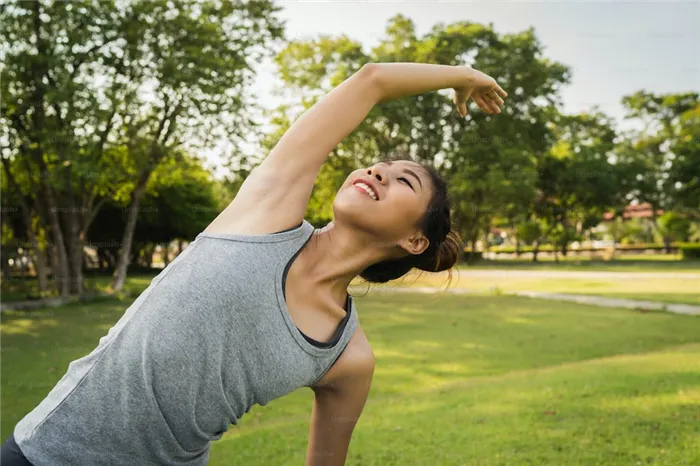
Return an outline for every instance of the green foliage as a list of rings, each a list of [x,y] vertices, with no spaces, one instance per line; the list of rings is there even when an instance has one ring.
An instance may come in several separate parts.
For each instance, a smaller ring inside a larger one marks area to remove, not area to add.
[[[176,239],[191,240],[213,220],[221,210],[222,200],[217,197],[214,180],[210,172],[202,167],[199,161],[191,157],[184,157],[179,161],[170,161],[159,167],[149,181],[148,188],[140,207],[139,217],[134,236],[135,243],[142,246],[148,243],[167,243]],[[97,216],[90,229],[89,236],[94,245],[103,245],[118,242],[126,223],[128,210],[127,205],[113,201],[107,203]]]
[[[680,246],[681,255],[684,260],[696,259],[700,259],[700,244],[688,244]]]
[[[530,244],[536,240],[541,237],[542,233],[540,223],[533,221],[527,221],[522,223],[517,226],[517,236],[518,240],[527,243],[525,244]]]
[[[691,224],[690,220],[676,212],[671,211],[665,213],[656,220],[660,231],[664,236],[676,241],[684,241],[688,239]]]
[[[627,192],[632,194],[641,202],[649,202],[656,208],[668,210],[675,208],[687,208],[696,211],[700,205],[700,190],[698,186],[698,180],[700,176],[700,132],[698,123],[700,116],[700,94],[693,92],[678,94],[657,94],[639,90],[636,94],[622,98],[628,118],[637,120],[643,126],[642,130],[628,132],[619,144],[618,156],[620,165],[628,171],[624,184]]]
[[[58,252],[59,267],[71,275],[71,292],[80,293],[82,243],[91,241],[86,232],[103,206],[121,207],[132,205],[131,213],[145,209],[138,205],[151,175],[162,166],[188,168],[186,163],[179,165],[182,152],[197,147],[210,147],[215,139],[225,136],[236,145],[247,139],[255,126],[249,115],[256,102],[249,89],[254,77],[254,68],[282,36],[282,23],[276,14],[280,9],[268,0],[237,2],[167,0],[95,1],[76,2],[50,1],[4,2],[0,17],[3,28],[0,45],[2,79],[0,85],[2,157],[17,178],[19,195],[25,195],[42,229],[49,230]],[[169,186],[166,198],[174,202],[157,208],[175,222],[169,235],[191,236],[191,228],[201,224],[202,212],[182,211],[195,198],[209,205],[210,195],[196,182]],[[124,270],[133,227],[112,232],[126,249],[121,262]]]

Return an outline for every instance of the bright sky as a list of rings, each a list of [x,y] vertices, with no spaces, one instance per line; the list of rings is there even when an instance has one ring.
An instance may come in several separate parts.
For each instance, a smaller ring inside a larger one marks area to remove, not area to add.
[[[279,14],[286,22],[287,38],[292,39],[314,38],[321,34],[337,35],[344,34],[363,43],[367,51],[381,40],[389,18],[400,13],[412,19],[420,37],[439,22],[472,21],[492,25],[498,33],[515,33],[532,26],[545,47],[544,56],[570,66],[573,75],[572,82],[562,93],[565,113],[586,111],[595,105],[620,121],[623,116],[621,97],[641,89],[658,93],[692,91],[700,89],[700,2],[652,2],[630,1],[566,2],[505,2],[501,1],[481,2],[406,1],[390,2],[350,1],[308,2],[286,0],[276,2],[284,8]],[[262,63],[255,88],[261,104],[267,108],[275,108],[277,103],[272,93],[275,83],[274,69],[270,63]],[[226,150],[226,142],[206,155],[215,166],[220,153]]]

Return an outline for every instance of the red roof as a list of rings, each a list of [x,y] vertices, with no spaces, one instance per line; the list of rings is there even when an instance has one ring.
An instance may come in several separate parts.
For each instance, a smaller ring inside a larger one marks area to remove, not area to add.
[[[642,204],[628,205],[625,209],[623,213],[623,219],[638,218],[652,218],[652,209],[650,203],[644,203]],[[603,216],[603,221],[608,221],[612,220],[613,216],[613,212],[606,212]],[[664,213],[662,209],[657,209],[657,216],[661,215]]]

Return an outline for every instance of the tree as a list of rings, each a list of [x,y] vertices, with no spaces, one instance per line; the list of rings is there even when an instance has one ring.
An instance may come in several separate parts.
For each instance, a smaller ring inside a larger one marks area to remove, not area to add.
[[[699,103],[680,114],[677,127],[674,133],[676,137],[671,142],[670,149],[673,154],[668,181],[668,188],[672,190],[674,201],[674,207],[687,213],[690,218],[697,222],[700,218],[700,101]]]
[[[619,145],[618,154],[621,163],[627,167],[630,175],[629,188],[632,197],[642,203],[650,203],[652,210],[652,222],[657,225],[656,214],[659,209],[668,210],[683,208],[694,214],[700,206],[700,190],[697,179],[700,174],[700,152],[698,122],[700,122],[700,94],[692,92],[680,94],[657,94],[641,91],[622,99],[627,112],[627,118],[636,121],[641,128],[628,131]]]
[[[665,249],[667,254],[670,253],[671,241],[686,241],[690,233],[690,221],[683,216],[675,212],[671,211],[672,212],[666,212],[657,219],[658,228],[663,238]]]
[[[33,2],[11,2],[0,12],[3,31],[0,50],[5,57],[1,92],[3,123],[7,128],[8,145],[2,148],[2,157],[18,164],[31,175],[28,187],[37,197],[39,217],[50,232],[62,294],[82,293],[82,257],[88,229],[102,205],[112,196],[128,192],[131,211],[121,239],[120,263],[115,273],[113,286],[119,290],[124,282],[133,233],[146,184],[153,171],[187,142],[190,147],[209,144],[214,137],[225,134],[235,141],[242,140],[252,125],[247,112],[252,100],[247,89],[253,78],[252,65],[261,59],[269,45],[282,36],[282,27],[274,13],[279,9],[266,0],[244,2],[132,1],[128,2],[96,1],[78,3],[42,0]]]
[[[149,180],[141,203],[139,220],[134,231],[134,246],[131,257],[150,254],[156,244],[168,244],[173,241],[190,241],[213,220],[221,209],[221,204],[215,193],[217,181],[213,180],[211,173],[204,169],[198,160],[185,154],[181,154],[181,160],[170,160],[158,167]],[[106,205],[98,215],[90,231],[91,245],[98,250],[98,256],[110,266],[115,267],[119,241],[118,232],[123,231],[128,219],[129,199],[122,199],[121,203],[113,200]]]
[[[619,195],[618,172],[612,161],[615,133],[608,118],[600,112],[576,115],[554,115],[552,129],[556,141],[546,155],[538,160],[538,176],[537,187],[539,195],[534,207],[534,215],[545,219],[548,227],[543,236],[549,236],[556,231],[557,244],[561,249],[562,254],[566,255],[568,244],[576,233],[581,234],[580,224],[590,223],[590,218],[602,214],[607,207],[612,206]]]

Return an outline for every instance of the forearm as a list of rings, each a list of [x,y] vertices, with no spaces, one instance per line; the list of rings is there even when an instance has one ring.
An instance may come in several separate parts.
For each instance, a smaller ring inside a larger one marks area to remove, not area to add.
[[[463,66],[458,66],[412,63],[374,63],[368,66],[373,68],[374,81],[378,91],[378,98],[380,102],[446,88],[453,88],[462,87],[469,82],[471,69]]]

